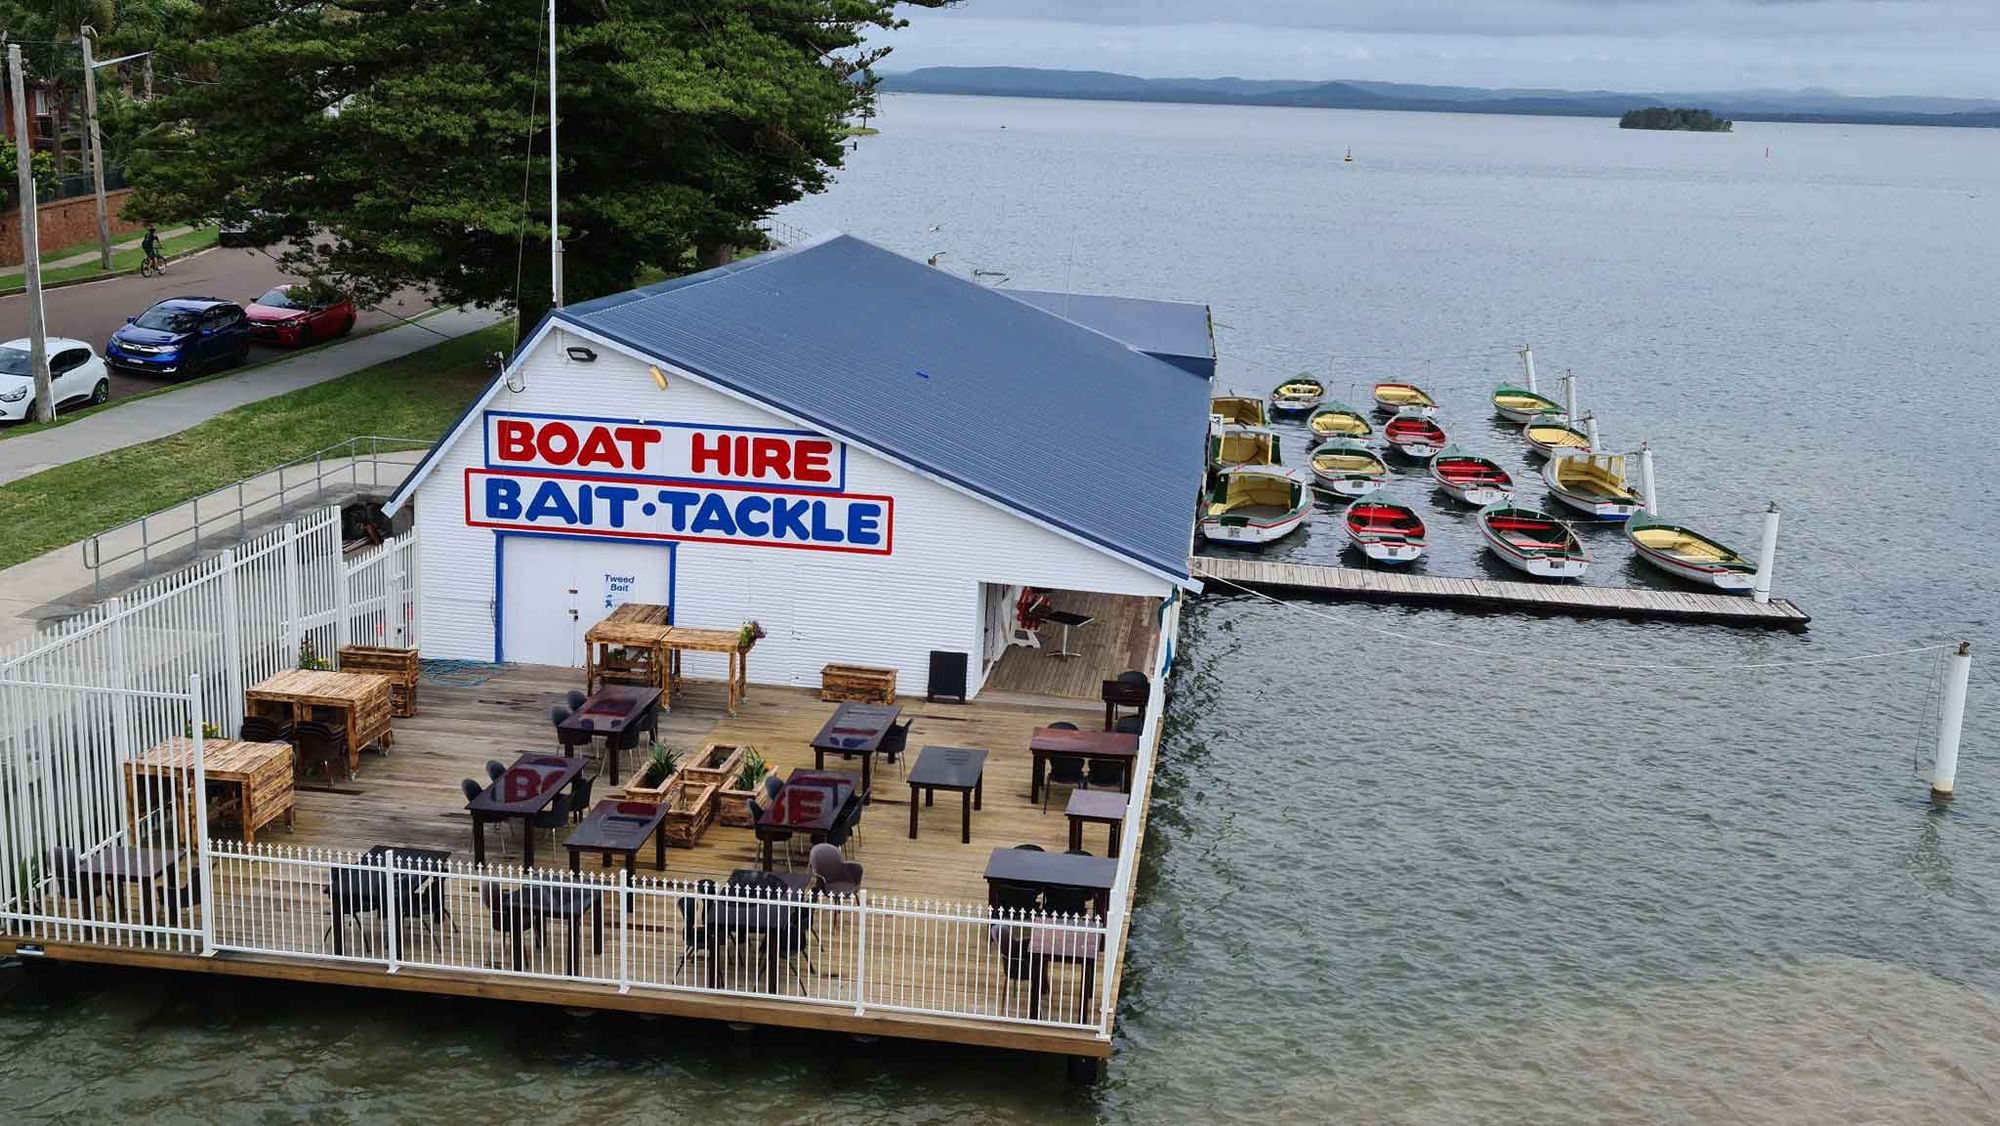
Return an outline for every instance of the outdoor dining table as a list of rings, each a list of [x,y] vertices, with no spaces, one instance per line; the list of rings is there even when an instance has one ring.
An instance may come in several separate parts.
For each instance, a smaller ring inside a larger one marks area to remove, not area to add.
[[[250,742],[224,739],[203,740],[204,779],[212,787],[234,789],[244,841],[254,843],[257,830],[282,816],[289,827],[294,823],[296,799],[293,770],[294,749],[287,743]],[[142,755],[124,763],[128,816],[135,831],[140,817],[170,798],[177,803],[185,822],[185,841],[199,838],[199,812],[191,798],[194,786],[194,740],[176,735],[156,744]]]
[[[383,896],[385,876],[369,869],[386,868],[388,855],[393,851],[399,869],[395,875],[395,909],[400,916],[423,912],[439,925],[445,916],[443,889],[439,881],[442,866],[451,856],[450,851],[376,844],[361,855],[359,867],[335,867],[331,872],[327,889],[335,921],[331,934],[332,953],[343,956],[346,918],[384,909]],[[405,867],[422,870],[407,871]]]
[[[720,948],[724,942],[756,936],[760,943],[767,993],[777,993],[779,952],[774,933],[787,926],[809,927],[803,889],[793,880],[764,871],[741,869],[733,871],[724,892],[746,898],[723,898],[707,900],[704,934],[707,945],[707,982],[710,989],[721,986]]]
[[[872,784],[872,760],[890,729],[901,715],[900,706],[847,702],[842,702],[813,739],[811,745],[815,755],[815,768],[824,769],[826,755],[860,756],[862,760],[861,792],[863,801],[868,800]]]
[[[291,723],[313,721],[316,708],[337,711],[343,719],[333,726],[344,731],[350,773],[358,769],[361,748],[378,742],[384,748],[393,744],[391,678],[369,673],[300,669],[285,669],[245,691],[247,712]]]
[[[600,853],[602,865],[608,865],[613,854],[623,854],[626,875],[633,875],[637,854],[650,837],[655,843],[655,868],[665,870],[665,837],[658,831],[671,808],[667,802],[639,802],[608,800],[597,803],[563,843],[569,854],[571,872],[581,872],[581,856],[587,852]],[[627,910],[631,902],[628,893]]]
[[[620,776],[619,759],[623,737],[634,728],[645,727],[657,736],[657,717],[661,691],[659,687],[632,685],[606,685],[588,698],[559,725],[561,730],[605,737],[609,782],[616,784]]]
[[[1053,853],[1030,849],[995,848],[983,875],[989,886],[989,906],[999,907],[998,884],[1002,883],[1088,890],[1094,894],[1094,904],[1099,918],[1108,914],[1109,894],[1116,875],[1117,862],[1109,858]]]
[[[1115,858],[1119,855],[1123,825],[1130,795],[1099,790],[1078,789],[1073,791],[1065,811],[1069,826],[1069,849],[1080,850],[1083,846],[1082,839],[1085,823],[1107,824],[1109,832],[1107,856]]]
[[[142,921],[148,925],[154,925],[156,893],[161,890],[172,890],[176,885],[175,875],[181,856],[174,850],[109,845],[79,860],[77,867],[80,878],[90,884],[117,883],[121,892],[125,883],[137,883],[140,889]],[[85,916],[90,917],[90,897],[83,897]]]
[[[961,793],[961,843],[970,843],[971,812],[983,805],[983,767],[988,754],[984,750],[943,746],[924,746],[908,774],[907,781],[910,788],[909,839],[917,839],[919,816],[918,790],[924,791],[924,806],[932,805],[936,789],[955,790]]]
[[[1035,729],[1029,745],[1033,761],[1030,796],[1030,802],[1039,802],[1048,759],[1053,756],[1108,760],[1122,760],[1126,765],[1125,778],[1121,789],[1129,792],[1133,772],[1132,768],[1138,753],[1138,736],[1134,734],[1046,727]]]
[[[775,796],[758,823],[761,828],[782,829],[804,834],[816,843],[825,840],[840,819],[849,801],[856,799],[856,789],[852,776],[841,772],[795,770]],[[760,863],[763,870],[769,871],[773,863],[773,840],[766,836],[761,843]]]
[[[520,756],[497,780],[465,805],[473,820],[476,863],[484,863],[484,828],[487,823],[518,817],[522,821],[523,867],[533,867],[534,844],[531,820],[558,798],[583,769],[583,758],[530,753]]]

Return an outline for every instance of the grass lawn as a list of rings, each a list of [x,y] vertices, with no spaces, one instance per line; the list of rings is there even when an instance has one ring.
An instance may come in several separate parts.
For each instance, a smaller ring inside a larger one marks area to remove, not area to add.
[[[0,486],[0,526],[9,530],[0,543],[0,567],[7,567],[59,547],[359,435],[419,438],[438,438],[490,377],[484,359],[492,352],[513,347],[513,324],[506,323],[334,380],[231,410],[176,435],[70,463]]]
[[[114,251],[112,271],[102,271],[94,261],[76,266],[44,270],[42,277],[43,286],[83,279],[92,279],[136,272],[141,264],[141,250],[134,248]],[[217,233],[211,228],[162,239],[162,254],[169,259],[216,245]],[[0,296],[25,290],[23,275],[17,270],[0,277]]]

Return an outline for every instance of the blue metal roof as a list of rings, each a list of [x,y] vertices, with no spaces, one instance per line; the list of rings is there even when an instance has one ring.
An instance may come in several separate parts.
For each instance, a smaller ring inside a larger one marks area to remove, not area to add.
[[[1118,339],[1148,354],[1207,379],[1216,373],[1209,308],[1201,304],[1105,295],[1007,289],[999,292]]]
[[[687,277],[564,308],[551,315],[868,447],[1178,579],[1186,580],[1195,504],[1202,482],[1210,386],[1126,343],[1001,293],[847,236],[833,235]]]

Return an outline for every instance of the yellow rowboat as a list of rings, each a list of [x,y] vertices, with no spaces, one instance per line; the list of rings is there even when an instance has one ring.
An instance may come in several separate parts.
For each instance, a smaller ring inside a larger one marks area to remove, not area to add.
[[[1390,469],[1380,456],[1361,442],[1349,439],[1336,439],[1324,443],[1314,449],[1309,457],[1312,474],[1323,486],[1340,496],[1350,498],[1365,496],[1386,486],[1390,478]]]
[[[1537,392],[1502,382],[1492,393],[1492,401],[1497,415],[1510,422],[1525,424],[1541,419],[1565,420],[1566,415],[1562,407],[1554,400]]]
[[[1308,427],[1314,437],[1321,440],[1340,439],[1351,439],[1365,441],[1373,436],[1374,428],[1365,416],[1342,403],[1336,402],[1313,411],[1308,420]]]
[[[1426,417],[1435,417],[1438,411],[1437,403],[1429,394],[1413,384],[1392,382],[1374,384],[1373,395],[1377,411],[1386,414],[1394,414],[1403,410],[1412,410]]]
[[[1237,466],[1220,470],[1210,490],[1200,524],[1202,535],[1212,542],[1259,544],[1273,541],[1298,529],[1311,507],[1311,492],[1307,485],[1279,466]]]
[[[1587,434],[1560,419],[1543,417],[1526,424],[1523,429],[1523,436],[1528,445],[1543,457],[1552,457],[1559,451],[1591,452],[1591,444]]]
[[[1325,387],[1320,381],[1302,374],[1279,385],[1271,394],[1270,408],[1273,415],[1288,414],[1292,415],[1303,414],[1318,406],[1325,394]]]
[[[1694,530],[1641,512],[1626,523],[1625,533],[1639,559],[1683,579],[1729,592],[1748,592],[1754,586],[1756,566],[1739,553],[1715,540]]]
[[[1644,506],[1643,498],[1626,483],[1624,455],[1559,452],[1544,465],[1543,475],[1553,498],[1572,509],[1597,520],[1622,521],[1641,511]]]
[[[1265,412],[1264,401],[1260,398],[1249,396],[1216,396],[1211,399],[1211,418],[1220,420],[1225,425],[1233,425],[1257,427],[1265,425],[1267,421]]]
[[[1211,467],[1227,467],[1241,465],[1281,465],[1281,454],[1278,435],[1269,429],[1231,426],[1227,426],[1211,432],[1209,442]]]

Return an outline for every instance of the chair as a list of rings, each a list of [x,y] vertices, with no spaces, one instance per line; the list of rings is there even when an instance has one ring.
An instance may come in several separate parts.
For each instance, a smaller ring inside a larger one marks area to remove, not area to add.
[[[1049,729],[1062,730],[1069,730],[1073,731],[1079,729],[1077,724],[1066,721],[1058,721],[1048,725]]]
[[[506,766],[497,760],[487,760],[484,767],[490,780],[497,782],[506,772]]]
[[[778,794],[783,788],[784,782],[774,773],[767,773],[762,783],[762,787],[767,803],[775,801]]]
[[[1123,760],[1113,759],[1089,759],[1087,766],[1087,783],[1090,788],[1122,789],[1126,785],[1127,765]]]
[[[246,716],[239,722],[237,739],[247,742],[290,742],[293,736],[292,727],[288,724],[281,725],[277,720],[262,716]]]
[[[914,718],[890,725],[885,732],[878,748],[885,763],[899,765],[899,770],[903,769],[903,762],[909,732],[914,722]]]
[[[1043,889],[1043,909],[1048,915],[1079,916],[1092,914],[1094,894],[1088,889],[1049,886]]]
[[[1041,846],[1031,843],[1022,843],[1012,847],[1016,850],[1041,852],[1045,851]]]
[[[992,886],[993,892],[993,905],[996,910],[1012,910],[1031,913],[1041,910],[1042,889],[1038,885],[1016,883],[1008,881],[994,881]]]
[[[1115,721],[1113,729],[1115,733],[1132,734],[1138,735],[1143,732],[1144,718],[1143,713],[1121,717]]]
[[[297,742],[297,771],[303,777],[309,777],[317,771],[324,770],[329,788],[334,785],[336,770],[343,776],[348,775],[348,751],[344,734],[325,723],[308,721],[296,724],[295,731]]]
[[[1087,786],[1085,759],[1076,756],[1056,755],[1048,759],[1048,776],[1043,789],[1043,813],[1046,814],[1050,795],[1053,787],[1060,784],[1074,789]]]
[[[587,747],[594,741],[594,736],[589,731],[566,730],[560,725],[571,716],[571,711],[560,707],[553,707],[550,712],[551,722],[555,730],[559,745],[564,755],[571,756],[580,753],[572,748]]]
[[[483,793],[485,788],[472,779],[462,779],[461,784],[461,790],[468,802],[476,799]]]
[[[555,830],[561,829],[568,823],[574,800],[574,789],[560,796],[546,808],[528,819],[528,831],[549,830],[553,836]]]
[[[572,784],[569,796],[570,812],[570,821],[580,822],[587,813],[592,803],[592,793],[595,778],[587,774],[579,773]]]
[[[699,902],[694,896],[681,896],[678,902],[682,923],[683,953],[675,968],[676,974],[697,955],[706,952],[708,930],[699,921]],[[697,891],[705,895],[713,895],[717,887],[713,880],[703,879],[696,884]]]
[[[764,823],[765,809],[753,798],[745,799],[751,818],[756,839],[760,842],[784,843],[788,872],[792,867],[791,844],[793,833],[789,828],[767,827]]]
[[[1010,1000],[1016,983],[1026,983],[1028,988],[1036,990],[1044,988],[1046,983],[1039,959],[1032,951],[1032,928],[995,923],[990,929],[989,938],[995,945],[1001,958],[1007,982],[1002,999],[1003,1007]]]
[[[51,848],[47,855],[51,876],[62,890],[64,896],[82,905],[86,902],[85,892],[85,878],[81,873],[77,850],[70,848]],[[92,911],[97,900],[106,894],[106,880],[94,875],[88,878],[88,901]]]
[[[814,878],[812,888],[818,893],[837,898],[851,896],[858,892],[862,884],[863,866],[858,863],[846,861],[837,846],[829,842],[814,845],[809,854],[809,867]]]
[[[587,700],[587,696],[584,692],[572,689],[566,693],[567,708],[572,712],[582,707]]]

